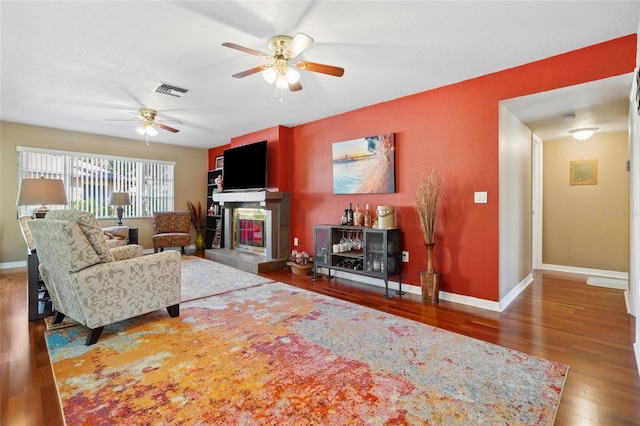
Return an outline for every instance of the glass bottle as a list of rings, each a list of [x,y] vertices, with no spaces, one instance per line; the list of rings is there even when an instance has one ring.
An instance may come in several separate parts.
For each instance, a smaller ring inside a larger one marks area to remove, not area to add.
[[[352,225],[354,224],[354,219],[352,205],[353,204],[349,203],[349,207],[347,211],[347,225],[353,226]]]
[[[380,272],[381,268],[381,264],[380,257],[377,253],[375,256],[374,254],[373,265],[373,271],[376,272]]]
[[[366,204],[364,216],[364,227],[369,228],[371,228],[371,215],[369,211],[369,206],[370,205]]]
[[[362,226],[363,216],[361,211],[359,208],[359,204],[356,204],[356,208],[354,212],[354,225],[357,226]]]

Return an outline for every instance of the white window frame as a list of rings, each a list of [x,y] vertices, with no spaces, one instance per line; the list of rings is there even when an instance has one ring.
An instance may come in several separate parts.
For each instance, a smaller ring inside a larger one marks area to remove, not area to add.
[[[174,209],[175,162],[55,150],[17,146],[18,174],[18,189],[22,178],[50,178],[63,180],[69,203],[67,206],[47,206],[51,208],[71,208],[90,212],[98,218],[115,217],[115,206],[108,205],[111,192],[129,192],[132,205],[124,206],[125,217],[151,217],[154,211],[169,211]],[[19,214],[28,214],[36,206],[18,206]],[[30,159],[32,164],[24,165],[29,159],[24,156],[30,153],[36,154]]]

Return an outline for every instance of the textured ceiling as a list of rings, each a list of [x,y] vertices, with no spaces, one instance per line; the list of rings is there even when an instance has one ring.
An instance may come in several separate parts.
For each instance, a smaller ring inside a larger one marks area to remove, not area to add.
[[[374,1],[306,1],[118,2],[5,2],[0,2],[1,70],[0,120],[10,121],[140,140],[133,123],[104,120],[125,119],[141,107],[157,109],[162,118],[182,121],[178,135],[162,131],[153,141],[205,148],[226,144],[230,138],[276,125],[292,126],[534,61],[636,32],[640,8],[638,1],[488,1]],[[261,58],[220,46],[224,42],[232,42],[261,51],[268,51],[267,42],[272,35],[283,34],[292,36],[301,31],[315,39],[315,43],[300,55],[299,59],[344,67],[345,75],[341,78],[301,71],[303,91],[285,94],[283,103],[274,99],[275,89],[258,75],[235,80],[230,75],[261,64]],[[184,98],[176,98],[151,92],[160,81],[191,89]],[[530,108],[524,100],[515,108],[525,116]],[[539,116],[537,122],[549,117]]]

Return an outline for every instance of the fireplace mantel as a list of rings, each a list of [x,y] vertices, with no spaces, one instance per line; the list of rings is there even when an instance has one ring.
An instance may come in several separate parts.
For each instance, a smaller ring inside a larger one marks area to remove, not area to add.
[[[241,191],[239,192],[225,192],[219,193],[213,192],[212,197],[213,201],[223,204],[226,203],[233,203],[256,202],[262,203],[269,202],[275,202],[282,201],[288,193],[280,192],[256,191],[251,191],[247,192]]]

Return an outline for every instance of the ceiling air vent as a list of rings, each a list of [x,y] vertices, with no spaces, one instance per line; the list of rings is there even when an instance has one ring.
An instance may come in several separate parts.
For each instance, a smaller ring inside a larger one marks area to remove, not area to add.
[[[176,97],[183,97],[189,90],[175,86],[164,83],[160,83],[159,85],[155,87],[154,92],[168,95]]]

